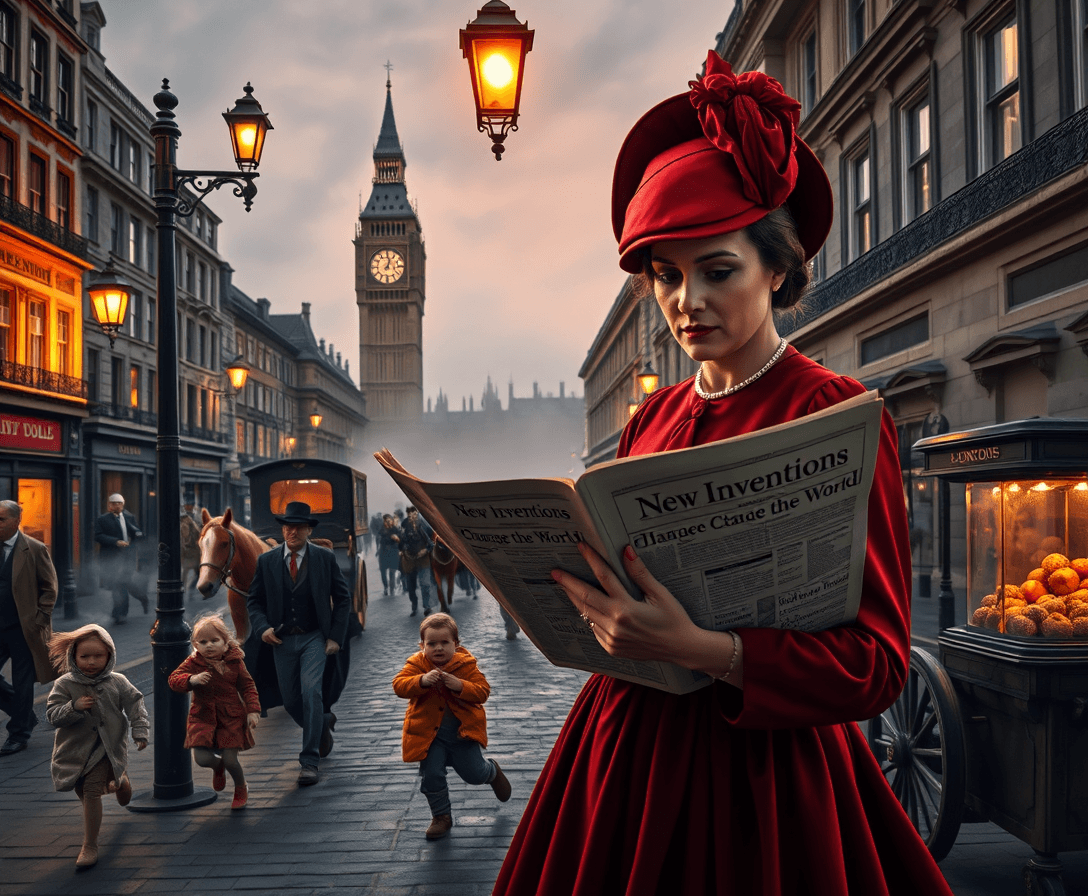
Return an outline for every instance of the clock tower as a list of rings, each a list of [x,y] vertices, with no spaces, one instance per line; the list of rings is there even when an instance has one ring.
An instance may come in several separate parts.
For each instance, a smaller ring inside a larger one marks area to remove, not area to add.
[[[355,284],[359,318],[359,388],[366,395],[368,420],[377,422],[421,420],[423,408],[422,367],[422,324],[425,300],[425,250],[417,213],[407,195],[404,174],[406,162],[396,129],[391,98],[391,83],[387,76],[385,108],[380,133],[373,153],[374,173],[371,195],[360,211],[355,233]]]

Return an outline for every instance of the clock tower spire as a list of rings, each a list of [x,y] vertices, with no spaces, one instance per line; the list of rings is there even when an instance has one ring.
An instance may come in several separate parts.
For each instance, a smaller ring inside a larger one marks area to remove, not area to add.
[[[386,98],[382,123],[373,153],[374,169],[371,194],[359,213],[354,241],[356,258],[355,282],[359,319],[360,364],[358,381],[367,401],[367,417],[374,422],[418,420],[422,417],[422,324],[425,300],[425,250],[418,216],[405,188],[406,159],[396,128],[391,95],[391,64],[387,62]]]

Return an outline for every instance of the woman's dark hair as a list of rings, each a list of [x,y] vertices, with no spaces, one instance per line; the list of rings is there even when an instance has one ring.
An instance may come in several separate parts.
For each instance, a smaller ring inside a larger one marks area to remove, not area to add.
[[[778,312],[794,308],[801,300],[811,280],[811,266],[805,259],[805,251],[799,239],[794,219],[786,207],[782,206],[770,212],[761,219],[745,228],[745,233],[756,248],[762,263],[771,270],[786,274],[782,284],[772,295],[772,308]],[[638,296],[653,294],[654,275],[649,248],[639,249],[642,265],[641,273],[634,277],[632,287]]]

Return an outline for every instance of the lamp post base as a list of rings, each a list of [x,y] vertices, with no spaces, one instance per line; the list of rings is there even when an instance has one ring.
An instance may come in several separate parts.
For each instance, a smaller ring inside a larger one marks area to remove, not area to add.
[[[219,796],[216,792],[207,788],[195,788],[191,795],[170,799],[160,799],[155,797],[153,789],[139,794],[135,794],[127,807],[129,811],[140,813],[153,813],[177,811],[195,808],[212,803]]]

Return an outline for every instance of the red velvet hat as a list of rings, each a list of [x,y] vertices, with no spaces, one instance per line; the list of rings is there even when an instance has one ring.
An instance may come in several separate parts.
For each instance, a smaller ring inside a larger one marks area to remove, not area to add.
[[[808,260],[816,254],[831,230],[834,197],[825,171],[809,147],[795,134],[801,105],[787,95],[776,80],[756,71],[734,75],[730,65],[710,50],[704,77],[689,83],[692,90],[663,101],[644,115],[627,135],[617,158],[612,191],[612,218],[623,270],[636,274],[641,269],[637,249],[662,240],[697,239],[735,231],[760,220],[772,210],[786,204],[794,219]]]

